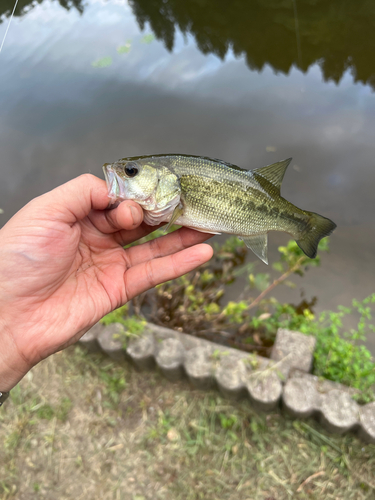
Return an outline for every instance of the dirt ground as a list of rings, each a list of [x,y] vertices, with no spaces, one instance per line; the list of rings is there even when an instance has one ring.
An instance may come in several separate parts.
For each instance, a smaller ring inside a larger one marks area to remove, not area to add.
[[[203,392],[192,389],[186,380],[173,385],[156,372],[139,373],[129,364],[119,364],[101,355],[86,354],[80,347],[73,347],[39,364],[11,393],[11,397],[0,411],[0,499],[5,500],[54,499],[65,500],[97,499],[110,500],[196,500],[200,499],[215,500],[354,499],[375,499],[375,445],[365,445],[354,436],[333,436],[326,433],[313,421],[293,421],[282,413],[256,414],[247,401],[231,402],[222,398],[217,391]]]

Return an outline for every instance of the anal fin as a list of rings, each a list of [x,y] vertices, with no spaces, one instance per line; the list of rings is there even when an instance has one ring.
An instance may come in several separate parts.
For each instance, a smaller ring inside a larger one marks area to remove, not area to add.
[[[267,249],[267,232],[262,234],[258,234],[249,236],[239,236],[239,238],[243,240],[246,246],[253,251],[255,255],[259,258],[266,264],[268,264]]]

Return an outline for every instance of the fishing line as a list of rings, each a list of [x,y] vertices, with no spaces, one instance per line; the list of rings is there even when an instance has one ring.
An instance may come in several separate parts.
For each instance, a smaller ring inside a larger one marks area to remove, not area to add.
[[[11,16],[7,27],[1,44],[0,49],[0,54],[3,47],[5,40],[6,37],[12,20],[16,7],[18,3],[18,0],[16,0]]]

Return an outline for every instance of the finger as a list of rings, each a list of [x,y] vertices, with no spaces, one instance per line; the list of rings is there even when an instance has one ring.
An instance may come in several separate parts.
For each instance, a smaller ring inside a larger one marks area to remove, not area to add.
[[[108,234],[116,232],[120,230],[126,230],[128,231],[136,228],[143,222],[143,210],[138,204],[131,200],[126,200],[119,204],[115,209],[109,210],[92,210],[88,216],[92,224],[100,231],[105,234]]]
[[[129,267],[161,257],[175,253],[192,246],[203,242],[212,237],[212,234],[204,233],[192,230],[193,229],[183,227],[183,228],[135,247],[132,247],[126,250],[127,254],[126,255],[129,263]]]
[[[208,261],[212,256],[213,250],[208,244],[199,244],[187,249],[185,249],[171,255],[148,261],[130,268],[125,274],[125,287],[128,300],[153,287],[163,282],[177,278],[189,272]]]
[[[84,174],[58,187],[34,200],[35,208],[37,208],[41,203],[44,207],[48,207],[48,217],[73,225],[77,220],[81,220],[89,214],[91,210],[105,210],[108,206],[109,201],[107,188],[105,181],[90,174]]]
[[[119,231],[113,235],[113,236],[117,243],[121,246],[125,246],[134,242],[148,235],[163,226],[163,224],[156,226],[149,226],[143,222],[140,226],[132,230],[125,230]]]

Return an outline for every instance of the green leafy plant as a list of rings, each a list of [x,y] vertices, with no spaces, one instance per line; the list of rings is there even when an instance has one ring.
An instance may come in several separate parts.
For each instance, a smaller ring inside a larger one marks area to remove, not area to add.
[[[124,315],[128,313],[128,304],[123,305],[123,306],[116,309],[105,316],[99,321],[103,324],[108,325],[114,323],[118,323],[122,324],[126,326],[125,316]]]
[[[222,245],[214,244],[215,250],[213,259],[199,269],[177,279],[161,284],[147,294],[146,304],[151,310],[147,317],[153,322],[182,331],[214,340],[220,338],[224,344],[267,356],[274,341],[278,327],[287,328],[315,336],[317,341],[314,357],[314,374],[360,389],[359,401],[365,402],[374,399],[375,365],[368,348],[357,343],[364,341],[368,332],[375,330],[372,324],[371,308],[375,302],[375,293],[362,301],[353,300],[351,307],[339,307],[337,312],[327,311],[316,316],[313,310],[316,300],[304,301],[297,305],[281,303],[273,297],[271,292],[280,285],[295,287],[291,278],[294,274],[303,277],[308,270],[320,265],[320,256],[313,260],[308,258],[293,240],[279,247],[280,258],[272,265],[277,274],[275,278],[269,273],[256,272],[257,262],[245,262],[247,250],[243,242],[236,237],[229,237]],[[146,321],[136,316],[128,316],[128,307],[124,306],[106,316],[101,322],[105,324],[118,322],[124,325],[124,344],[129,334],[141,334]],[[225,293],[239,276],[247,277],[247,284],[240,300],[225,302]],[[359,315],[357,327],[348,331],[344,327],[346,316],[352,314]],[[138,244],[165,234],[162,228],[142,239]],[[319,244],[319,255],[329,250],[328,239],[324,238]]]
[[[314,374],[358,389],[362,392],[357,397],[362,402],[367,402],[374,399],[375,377],[375,364],[370,352],[364,345],[358,345],[357,341],[365,341],[367,332],[375,330],[372,320],[371,307],[375,302],[375,293],[360,301],[354,299],[351,307],[339,306],[337,311],[325,311],[316,317],[309,309],[305,308],[301,314],[297,314],[295,307],[289,304],[277,304],[274,314],[270,315],[267,319],[261,322],[263,327],[272,332],[281,327],[299,331],[316,337],[317,342],[314,354]],[[356,327],[346,331],[344,323],[345,317],[354,313],[360,316]],[[259,328],[260,321],[253,317],[252,325]]]
[[[122,342],[124,348],[126,348],[128,341],[130,337],[138,336],[142,334],[147,323],[145,319],[134,315],[128,315],[128,306],[126,303],[125,305],[115,310],[103,317],[103,318],[99,321],[105,325],[116,323],[123,325],[123,331],[117,334],[118,339]]]
[[[274,267],[279,275],[272,280],[269,273],[255,273],[256,262],[245,262],[247,250],[242,240],[236,237],[229,237],[223,245],[214,244],[215,250],[213,260],[196,271],[177,279],[158,286],[155,292],[151,292],[148,297],[153,301],[154,311],[150,319],[157,323],[208,338],[225,335],[227,344],[250,351],[255,350],[265,355],[272,344],[277,328],[277,319],[273,317],[274,310],[280,307],[277,301],[269,294],[278,285],[296,286],[289,278],[293,274],[303,275],[309,267],[319,265],[319,259],[313,261],[306,256],[293,240],[285,246],[279,248],[280,258]],[[248,275],[248,284],[241,300],[225,302],[225,294],[229,287],[238,277]],[[320,251],[328,251],[328,242],[320,243]],[[265,314],[273,318],[267,323],[263,324]],[[258,310],[255,314],[251,309]]]
[[[365,402],[374,399],[375,379],[375,364],[369,351],[364,345],[358,345],[357,340],[366,340],[366,331],[375,331],[375,327],[370,322],[372,318],[371,311],[371,305],[375,303],[375,293],[361,301],[353,300],[351,308],[339,307],[337,312],[328,311],[321,314],[316,321],[312,320],[312,329],[302,328],[307,333],[315,335],[317,339],[317,344],[314,355],[315,363],[315,373],[329,379],[349,385],[362,391],[358,398]],[[354,312],[361,315],[356,328],[346,331],[342,318]]]

